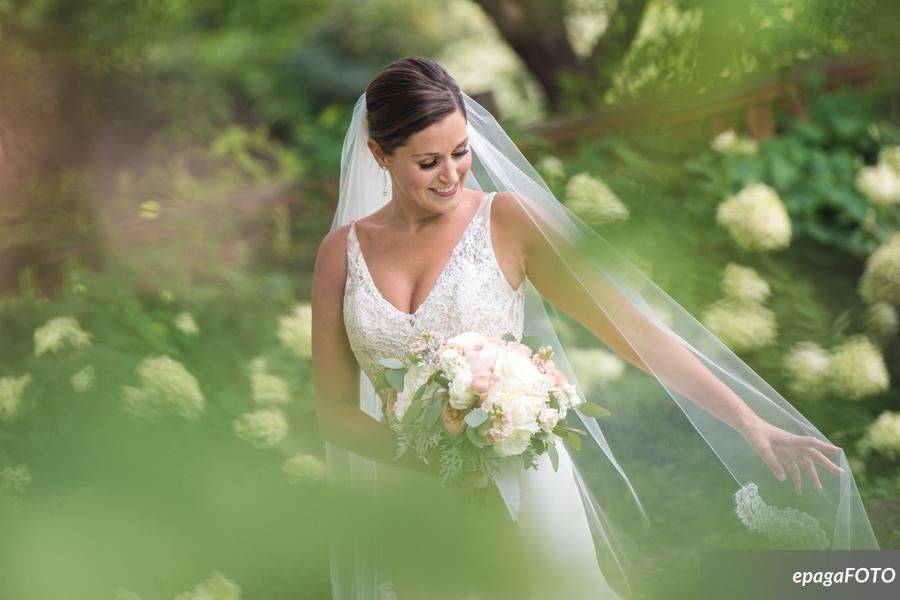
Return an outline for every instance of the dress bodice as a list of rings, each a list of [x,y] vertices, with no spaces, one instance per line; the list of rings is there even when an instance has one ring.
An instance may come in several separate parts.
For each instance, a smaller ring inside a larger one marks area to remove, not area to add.
[[[383,297],[375,285],[360,249],[354,221],[350,225],[347,244],[348,271],[343,300],[343,317],[350,345],[360,367],[373,383],[382,367],[377,363],[380,358],[404,358],[424,330],[431,331],[442,337],[451,337],[467,330],[475,330],[489,336],[503,336],[506,332],[521,338],[524,321],[524,280],[515,291],[509,285],[498,264],[491,240],[490,227],[491,204],[495,193],[490,193],[483,200],[458,241],[432,289],[413,314],[401,311]]]

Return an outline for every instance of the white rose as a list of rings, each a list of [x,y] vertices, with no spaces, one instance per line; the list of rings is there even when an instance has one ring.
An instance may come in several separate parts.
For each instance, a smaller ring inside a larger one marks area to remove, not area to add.
[[[532,432],[527,429],[519,428],[512,431],[510,435],[502,439],[497,440],[493,445],[495,452],[502,457],[519,455],[527,449],[530,444]]]
[[[546,377],[531,360],[511,351],[503,350],[498,353],[494,367],[494,375],[499,379],[510,378],[523,383],[546,382]]]
[[[451,381],[449,387],[449,404],[455,409],[460,410],[464,410],[471,407],[475,398],[469,387],[473,378],[472,372],[464,362],[463,367],[457,370],[455,375]]]
[[[551,432],[557,424],[559,420],[559,411],[552,408],[545,408],[539,413],[538,420],[540,427],[546,432]]]

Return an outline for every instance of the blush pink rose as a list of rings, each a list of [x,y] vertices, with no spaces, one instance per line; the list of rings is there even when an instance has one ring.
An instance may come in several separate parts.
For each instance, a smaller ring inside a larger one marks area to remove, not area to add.
[[[499,349],[499,345],[489,344],[476,344],[465,349],[464,356],[474,375],[481,374],[488,374],[494,366]]]
[[[531,349],[527,346],[523,344],[515,342],[510,342],[507,347],[511,351],[520,355],[525,358],[531,359],[532,353]]]
[[[491,376],[485,373],[478,373],[473,376],[472,381],[469,386],[469,389],[474,393],[480,396],[488,392],[493,382]]]

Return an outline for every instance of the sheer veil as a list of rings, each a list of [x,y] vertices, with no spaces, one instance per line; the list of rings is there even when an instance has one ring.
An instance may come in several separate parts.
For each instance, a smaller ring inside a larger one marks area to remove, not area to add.
[[[788,478],[779,482],[773,469],[736,429],[714,415],[721,398],[738,399],[765,421],[792,434],[828,441],[820,431],[707,329],[554,197],[547,185],[489,112],[464,93],[473,163],[465,185],[478,190],[511,192],[537,231],[559,274],[559,284],[572,292],[580,320],[556,310],[526,278],[525,335],[535,335],[554,348],[557,367],[578,386],[579,394],[612,410],[612,415],[598,419],[570,410],[566,424],[589,432],[576,452],[569,441],[576,482],[589,519],[599,560],[611,579],[627,582],[656,558],[678,555],[687,548],[873,549],[878,547],[844,452],[828,454],[844,471],[839,475],[817,465],[823,490],[816,492],[803,468],[803,493],[794,492],[788,462],[780,463]],[[340,195],[332,230],[367,215],[382,207],[381,171],[368,148],[365,94],[357,101],[342,149]],[[633,368],[614,385],[596,385],[591,351],[608,348],[595,335],[586,335],[589,321],[608,320],[646,367],[646,372]],[[377,484],[377,463],[327,443],[327,463],[330,480],[350,481],[355,488],[370,489]],[[367,578],[377,578],[373,565],[332,555],[332,577],[336,596]],[[360,371],[360,409],[378,419],[380,404],[366,376]],[[516,505],[515,490],[498,486],[514,518]]]

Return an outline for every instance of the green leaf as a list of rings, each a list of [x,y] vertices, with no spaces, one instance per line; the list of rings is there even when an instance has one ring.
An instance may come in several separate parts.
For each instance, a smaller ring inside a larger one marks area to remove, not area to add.
[[[501,338],[503,341],[512,342],[516,341],[516,337],[511,333],[507,332]]]
[[[377,376],[375,381],[373,385],[376,389],[380,390],[386,388],[391,386],[387,381],[385,373],[387,372],[383,369]]]
[[[425,428],[430,429],[438,422],[443,410],[443,403],[438,396],[436,391],[432,395],[430,403],[425,416]]]
[[[404,378],[407,370],[393,369],[386,369],[384,372],[387,383],[398,392],[402,392],[404,385]]]
[[[527,346],[534,352],[538,351],[542,344],[540,338],[536,336],[526,336],[522,338],[521,343]]]
[[[430,382],[430,377],[416,392],[410,405],[404,414],[401,422],[406,425],[410,424],[416,420],[421,413],[423,406],[423,395]]]
[[[598,404],[591,402],[586,402],[575,408],[581,413],[588,416],[599,418],[611,415],[612,413],[607,409]]]
[[[547,449],[552,466],[554,471],[558,471],[559,462],[559,458],[557,449],[555,443],[551,442],[548,445]]]
[[[481,438],[476,429],[471,427],[467,427],[465,431],[467,437],[472,443],[474,445],[479,448],[483,448],[485,445],[485,439]]]
[[[402,369],[406,366],[402,361],[396,358],[383,358],[376,361],[381,365],[389,369]]]
[[[577,452],[581,452],[582,445],[580,437],[571,431],[566,429],[565,434],[566,438],[570,444]]]
[[[489,416],[488,412],[481,408],[476,408],[467,414],[464,419],[466,423],[469,427],[476,428],[487,420]]]

